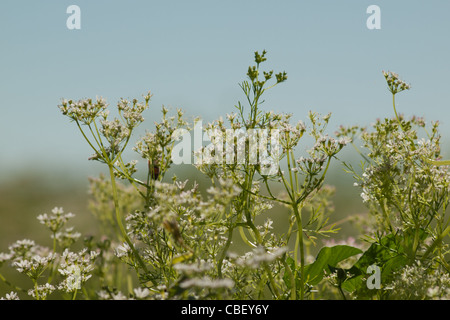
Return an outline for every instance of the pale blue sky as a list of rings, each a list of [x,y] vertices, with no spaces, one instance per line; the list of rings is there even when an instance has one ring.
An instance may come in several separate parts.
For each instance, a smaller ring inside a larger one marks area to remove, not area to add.
[[[427,120],[440,120],[445,137],[442,142],[450,145],[450,81],[448,75],[450,71],[450,4],[449,0],[433,1],[374,1],[348,0],[268,1],[264,0],[192,1],[39,0],[2,0],[0,4],[0,115],[1,176],[29,168],[68,166],[87,174],[94,166],[86,160],[91,152],[74,125],[61,115],[56,107],[62,98],[75,99],[103,95],[113,107],[120,97],[129,98],[139,97],[150,89],[154,94],[146,120],[159,119],[161,106],[185,109],[189,115],[199,115],[209,120],[233,111],[233,106],[238,100],[245,101],[237,83],[244,80],[248,65],[252,64],[254,51],[268,50],[267,68],[288,72],[288,81],[270,92],[266,100],[265,108],[294,113],[294,119],[304,119],[309,110],[333,114],[330,128],[333,132],[340,124],[369,124],[375,119],[392,115],[391,101],[381,70],[393,70],[412,85],[412,90],[398,96],[398,112],[425,116]],[[66,25],[66,8],[73,3],[81,8],[81,30],[67,30]],[[371,3],[381,7],[381,30],[368,30],[366,26],[367,8]]]

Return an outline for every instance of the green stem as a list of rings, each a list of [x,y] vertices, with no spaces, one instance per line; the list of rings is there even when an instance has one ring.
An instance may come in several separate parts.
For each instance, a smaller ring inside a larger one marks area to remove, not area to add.
[[[72,296],[72,300],[76,300],[77,291],[78,291],[76,288],[75,289]]]
[[[38,284],[36,280],[34,279],[32,279],[33,283],[34,283],[34,287],[36,298],[36,300],[40,300],[39,294],[38,291]]]
[[[87,137],[84,132],[79,123],[77,120],[75,120],[78,127],[84,138],[91,147],[95,152],[96,154],[100,155],[100,154],[97,149],[93,146],[91,142]],[[91,131],[92,133],[92,129],[90,129]],[[95,136],[94,137],[95,139]]]
[[[393,103],[393,107],[396,118],[399,123],[400,127],[403,130],[401,131],[405,131],[403,127],[400,119],[396,110],[395,101],[395,94],[392,95]]]
[[[436,239],[432,244],[427,250],[423,256],[422,255],[421,261],[423,262],[428,256],[436,247],[438,245],[442,242],[445,236],[450,233],[450,225],[444,229],[444,230]]]
[[[294,202],[293,205],[294,214],[296,218],[297,224],[298,240],[300,248],[300,299],[304,301],[304,292],[305,280],[304,276],[305,258],[304,248],[303,229],[302,223],[301,214],[299,211],[298,206],[296,202]]]
[[[91,133],[91,134],[99,147],[100,147],[101,150],[105,150],[105,148],[102,141],[101,136],[95,121],[93,121],[97,136],[96,138],[96,136],[92,129],[91,125],[88,126]],[[106,158],[106,154],[104,151],[104,155]],[[98,140],[97,138],[98,136]]]
[[[290,299],[292,300],[296,300],[296,294],[295,281],[295,277],[285,259],[284,258],[281,260],[285,269],[288,274],[290,281],[291,288],[290,295]]]
[[[343,298],[343,300],[347,300],[345,295],[341,287],[341,284],[339,284],[338,287],[339,291]]]
[[[131,249],[141,268],[147,273],[147,269],[145,264],[129,238],[123,225],[119,206],[117,188],[116,184],[113,169],[113,165],[108,163],[111,182],[113,192],[113,196],[116,216],[116,221],[119,228],[124,239]]]
[[[252,231],[256,241],[260,245],[264,244],[263,243],[261,236],[258,230],[254,224],[252,220],[250,209],[250,200],[251,194],[246,191],[251,189],[254,173],[255,172],[254,168],[251,168],[247,175],[246,180],[246,186],[244,193],[244,210],[246,221],[246,223]],[[268,276],[270,284],[277,299],[278,299],[279,295],[278,291],[276,287],[275,282],[267,264],[264,263],[264,269]],[[241,235],[244,233],[241,227],[242,232]]]
[[[139,194],[145,199],[145,195],[141,192],[135,182],[135,179],[132,178],[128,172],[127,168],[125,166],[121,157],[118,158],[120,168],[127,179]]]
[[[225,246],[222,251],[218,260],[218,266],[217,264],[218,273],[218,277],[221,278],[222,278],[222,268],[224,259],[231,244],[234,227],[232,226],[230,226],[228,230],[228,237]]]
[[[293,197],[296,197],[297,195],[297,191],[298,191],[295,187],[293,182],[292,171],[290,157],[290,153],[288,149],[286,152],[287,162],[289,174],[289,178],[290,186],[292,193]],[[289,141],[288,142],[289,144]]]
[[[414,237],[412,250],[411,255],[411,260],[414,261],[415,259],[415,258],[419,244],[419,232],[420,230],[418,225],[416,223],[415,228]]]
[[[57,268],[54,268],[53,263],[53,261],[52,260],[49,266],[50,274],[48,279],[47,282],[48,283],[50,284],[55,274]],[[53,232],[53,254],[57,253],[56,252],[56,232]]]

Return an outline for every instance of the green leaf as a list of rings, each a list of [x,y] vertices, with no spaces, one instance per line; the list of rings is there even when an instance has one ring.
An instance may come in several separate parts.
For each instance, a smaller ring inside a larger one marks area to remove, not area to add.
[[[295,272],[295,264],[294,259],[290,258],[292,257],[287,257],[286,260],[286,262],[292,274],[296,273]],[[286,270],[283,276],[283,279],[286,285],[289,289],[292,289],[292,285],[290,275]],[[297,284],[300,284],[299,279],[295,279]]]
[[[356,277],[346,280],[341,287],[348,292],[353,292],[357,291],[360,298],[364,296],[369,297],[376,293],[376,290],[369,290],[363,279],[367,272],[367,268],[372,265],[375,265],[379,267],[381,271],[381,285],[386,284],[391,281],[393,273],[394,272],[407,264],[407,259],[402,242],[404,243],[403,237],[396,234],[391,234],[381,238],[379,241],[372,244],[349,271],[351,273],[356,275]]]
[[[360,288],[363,283],[364,285],[364,283],[363,279],[364,275],[357,275],[357,276],[350,278],[352,279],[347,279],[342,285],[342,289],[348,292],[353,292]]]
[[[345,245],[338,245],[331,247],[325,247],[321,249],[316,258],[315,262],[309,265],[305,266],[304,273],[305,278],[306,282],[312,285],[317,285],[322,280],[324,275],[324,271],[331,273],[330,267],[335,267],[340,262],[350,257],[364,252],[357,248]]]

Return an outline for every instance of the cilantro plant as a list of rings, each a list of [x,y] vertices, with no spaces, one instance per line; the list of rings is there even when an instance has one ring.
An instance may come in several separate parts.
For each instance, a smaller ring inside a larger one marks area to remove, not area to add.
[[[424,119],[414,116],[407,120],[397,112],[395,103],[397,94],[410,89],[410,85],[401,80],[398,75],[392,72],[383,72],[393,100],[394,117],[376,121],[372,130],[361,128],[361,139],[365,153],[357,149],[362,156],[361,169],[357,170],[347,164],[348,171],[355,177],[355,185],[361,189],[361,198],[367,205],[371,214],[376,218],[375,232],[366,236],[371,245],[356,264],[351,272],[362,275],[349,282],[348,289],[355,289],[356,296],[366,298],[375,295],[380,299],[399,298],[415,298],[420,299],[449,297],[448,275],[449,270],[448,257],[448,245],[445,240],[450,232],[450,219],[447,212],[449,201],[448,193],[450,180],[450,173],[444,163],[434,160],[441,157],[439,122],[433,122],[428,130]],[[368,290],[359,280],[371,264],[380,267],[382,288],[374,291]],[[341,128],[339,135],[354,136],[358,131],[357,127]],[[423,285],[432,279],[442,278],[444,284]],[[422,277],[404,275],[416,272],[423,270]],[[421,287],[420,293],[415,292],[415,287]]]
[[[0,274],[0,280],[12,290],[5,299],[38,299],[284,299],[433,299],[449,297],[448,252],[449,217],[446,213],[450,177],[445,162],[440,162],[440,139],[437,122],[427,129],[424,119],[415,117],[408,120],[396,112],[395,95],[411,88],[394,73],[384,73],[392,97],[395,117],[377,121],[372,130],[357,127],[341,128],[334,138],[326,130],[332,116],[308,112],[306,121],[292,122],[293,115],[263,109],[264,98],[268,91],[286,81],[287,73],[262,70],[267,52],[255,52],[254,65],[248,68],[247,79],[240,84],[246,103],[238,102],[227,116],[202,126],[200,117],[189,123],[180,109],[173,115],[163,106],[161,120],[138,139],[133,148],[143,165],[136,160],[125,161],[135,129],[144,123],[144,114],[150,105],[151,93],[144,95],[142,101],[120,99],[113,119],[105,99],[62,100],[59,110],[74,123],[94,153],[89,159],[103,163],[108,174],[90,179],[90,210],[100,226],[100,234],[81,239],[81,234],[66,226],[72,216],[59,207],[37,219],[49,229],[53,248],[42,247],[31,240],[21,240],[11,245],[8,252],[0,254],[0,265],[10,266],[29,279],[30,288],[20,288]],[[338,232],[337,225],[329,223],[334,188],[324,183],[331,164],[347,144],[362,140],[364,150],[356,149],[362,158],[361,169],[354,169],[350,163],[344,163],[346,170],[352,174],[374,221],[364,236],[366,245],[332,243],[319,247],[323,241]],[[211,143],[188,152],[199,174],[207,178],[208,185],[173,175],[174,159],[183,135],[198,129],[208,134]],[[379,276],[379,286],[368,285],[372,277]],[[287,214],[276,213],[276,222],[272,213],[282,207]],[[315,258],[310,255],[312,249],[318,252]]]

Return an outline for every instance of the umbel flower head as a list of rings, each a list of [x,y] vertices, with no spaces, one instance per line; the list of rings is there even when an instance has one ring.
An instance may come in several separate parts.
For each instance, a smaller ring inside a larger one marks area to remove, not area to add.
[[[41,223],[45,225],[54,233],[58,232],[65,224],[69,219],[74,217],[75,215],[71,213],[69,213],[65,214],[63,208],[61,208],[55,207],[52,211],[53,214],[49,215],[46,213],[39,215],[37,218]]]
[[[399,75],[393,72],[389,71],[382,71],[385,78],[387,82],[390,92],[395,95],[396,94],[400,92],[405,90],[409,90],[411,88],[410,84],[408,84],[399,78]]]

